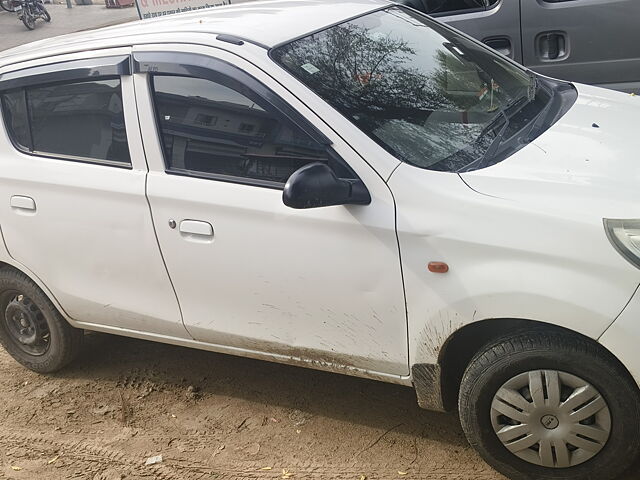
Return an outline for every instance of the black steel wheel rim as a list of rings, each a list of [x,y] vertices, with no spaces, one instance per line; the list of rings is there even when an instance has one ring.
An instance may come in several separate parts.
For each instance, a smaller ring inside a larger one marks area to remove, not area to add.
[[[23,352],[33,356],[43,356],[50,348],[50,330],[44,315],[36,304],[26,295],[18,291],[12,290],[3,292],[0,296],[0,312],[4,318],[4,325],[10,341]]]

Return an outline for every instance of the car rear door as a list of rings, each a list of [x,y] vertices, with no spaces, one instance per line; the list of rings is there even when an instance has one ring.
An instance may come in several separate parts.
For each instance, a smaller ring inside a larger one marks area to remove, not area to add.
[[[298,112],[305,106],[258,68],[234,55],[212,47],[170,45],[134,47],[134,59],[141,72],[135,75],[137,97],[149,169],[148,196],[164,258],[179,299],[186,327],[194,338],[228,352],[294,362],[347,372],[359,370],[399,376],[408,374],[407,327],[392,195],[383,179],[337,136],[330,139]],[[344,162],[364,181],[372,197],[372,204],[295,210],[282,204],[282,182],[297,168],[312,161],[330,162],[336,168]]]
[[[0,124],[0,223],[6,245],[12,257],[44,282],[70,317],[84,323],[179,337],[188,336],[181,322],[179,308],[160,254],[145,193],[147,167],[140,137],[131,72],[129,47],[90,53],[81,61],[77,57],[49,57],[44,65],[24,64],[0,70],[0,94],[4,121]]]
[[[640,0],[521,0],[522,18],[523,62],[526,66],[542,74],[563,79],[629,91],[640,89]]]

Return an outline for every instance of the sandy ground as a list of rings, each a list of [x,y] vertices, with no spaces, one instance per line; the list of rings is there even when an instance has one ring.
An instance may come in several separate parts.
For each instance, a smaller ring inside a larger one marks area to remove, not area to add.
[[[418,409],[412,389],[329,373],[100,334],[88,334],[83,355],[73,365],[57,375],[44,376],[25,370],[0,349],[0,479],[174,480],[195,479],[371,479],[503,480],[467,445],[455,414],[439,414]],[[162,463],[145,467],[146,458],[162,454]],[[639,478],[633,473],[624,480]]]
[[[501,480],[467,445],[455,414],[438,414],[418,409],[412,389],[357,378],[101,334],[89,334],[82,357],[62,373],[44,377],[20,367],[1,349],[0,365],[0,479],[85,479],[96,480],[135,479],[266,479],[275,478],[310,479],[384,479]],[[146,458],[162,454],[162,463],[144,466]]]

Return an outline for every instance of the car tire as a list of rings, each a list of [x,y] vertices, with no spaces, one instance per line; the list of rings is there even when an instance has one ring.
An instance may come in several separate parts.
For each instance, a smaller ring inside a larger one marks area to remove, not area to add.
[[[77,355],[81,348],[84,332],[69,325],[43,291],[23,273],[11,268],[1,268],[0,273],[0,343],[13,358],[27,368],[39,373],[49,373],[57,371],[70,363]]]
[[[597,344],[579,336],[553,330],[523,332],[502,338],[489,344],[474,356],[463,375],[459,396],[459,412],[462,426],[469,442],[492,467],[512,480],[614,480],[633,464],[640,451],[640,397],[637,386],[627,371],[614,356]],[[593,412],[591,417],[581,418]]]

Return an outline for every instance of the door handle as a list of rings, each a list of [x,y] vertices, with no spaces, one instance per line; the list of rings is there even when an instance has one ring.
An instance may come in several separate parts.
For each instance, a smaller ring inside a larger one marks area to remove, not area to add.
[[[507,37],[493,37],[484,39],[483,42],[490,47],[502,54],[511,58],[513,58],[513,50],[511,40]]]
[[[194,220],[184,220],[180,222],[179,231],[183,234],[190,236],[207,237],[213,237],[214,233],[213,228],[211,224],[207,222]]]
[[[567,55],[567,40],[566,35],[562,32],[544,32],[537,37],[537,53],[540,58],[547,61],[564,59]]]
[[[21,210],[32,211],[36,211],[36,204],[34,199],[30,197],[26,196],[15,195],[10,198],[10,206],[15,209]]]

